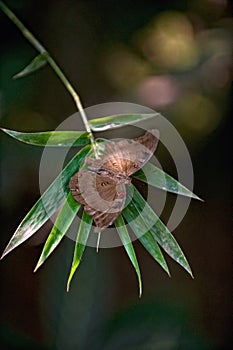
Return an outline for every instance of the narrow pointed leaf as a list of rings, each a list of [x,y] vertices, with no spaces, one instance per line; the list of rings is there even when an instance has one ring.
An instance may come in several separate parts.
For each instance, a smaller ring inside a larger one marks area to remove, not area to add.
[[[159,244],[167,253],[171,257],[179,264],[193,277],[191,269],[184,254],[173,236],[168,229],[159,218],[153,210],[144,199],[138,191],[134,187],[134,192],[133,197],[131,202],[132,204],[133,210],[140,212],[144,222],[154,238]]]
[[[20,132],[12,130],[2,128],[0,129],[12,137],[22,142],[33,145],[40,146],[54,146],[58,147],[71,146],[79,146],[84,145],[88,143],[90,138],[90,133],[83,131],[52,131],[40,132],[30,133]]]
[[[82,218],[77,235],[77,237],[75,247],[72,264],[67,284],[67,291],[69,291],[70,284],[74,274],[78,267],[81,261],[86,245],[87,240],[92,226],[92,218],[84,211],[83,210]]]
[[[47,58],[49,57],[48,53],[42,53],[35,57],[22,71],[12,77],[15,79],[21,78],[30,74],[41,68],[47,64]]]
[[[43,194],[31,209],[20,224],[7,246],[2,256],[3,257],[34,234],[54,213],[57,209],[62,203],[67,195],[69,191],[68,183],[73,174],[78,171],[84,160],[86,156],[90,150],[91,146],[87,145],[75,155],[72,159]]]
[[[90,120],[89,122],[92,130],[98,132],[98,131],[102,131],[110,129],[118,128],[128,124],[132,124],[138,122],[151,118],[155,117],[159,115],[159,113],[149,113],[147,114],[121,114],[109,116],[104,117]]]
[[[159,246],[157,242],[151,233],[148,229],[146,224],[141,214],[141,210],[131,201],[128,205],[123,211],[122,213],[124,217],[130,226],[136,236],[140,242],[151,255],[170,276],[168,267],[164,257]],[[130,186],[127,192],[133,190],[133,186]]]
[[[119,236],[130,259],[134,267],[138,278],[139,288],[139,297],[141,297],[142,293],[142,283],[140,271],[137,259],[132,242],[131,243],[130,237],[124,222],[122,215],[120,215],[115,222],[115,225],[117,229]]]
[[[36,271],[44,262],[48,257],[54,250],[60,242],[64,236],[70,226],[80,207],[80,205],[77,201],[76,202],[69,191],[69,193],[65,202],[56,219],[53,227],[47,239],[40,257],[38,262],[34,271]]]
[[[163,190],[185,196],[194,198],[199,200],[203,200],[197,196],[176,180],[156,166],[151,163],[147,163],[145,166],[132,176],[144,182]]]

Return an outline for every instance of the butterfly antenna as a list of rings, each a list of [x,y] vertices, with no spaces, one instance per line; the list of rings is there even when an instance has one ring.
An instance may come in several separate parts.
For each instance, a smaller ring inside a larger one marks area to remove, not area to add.
[[[96,249],[97,254],[99,250],[100,239],[101,237],[101,232],[98,232],[97,242]]]

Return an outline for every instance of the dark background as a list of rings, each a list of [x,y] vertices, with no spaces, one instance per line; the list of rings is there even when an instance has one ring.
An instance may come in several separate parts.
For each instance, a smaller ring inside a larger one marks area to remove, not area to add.
[[[19,1],[7,1],[7,4],[46,47],[62,68],[79,92],[85,107],[104,102],[121,101],[137,103],[156,109],[172,122],[187,144],[193,163],[195,178],[195,191],[205,202],[193,201],[184,219],[174,233],[189,260],[195,276],[194,280],[166,255],[172,275],[170,279],[136,241],[135,245],[143,278],[143,297],[138,299],[136,277],[123,248],[103,249],[98,254],[91,248],[86,249],[82,263],[74,278],[70,293],[66,293],[65,288],[72,256],[73,242],[66,238],[37,274],[32,273],[50,227],[49,223],[32,238],[1,261],[0,349],[139,349],[230,349],[233,341],[232,292],[232,220],[230,216],[230,203],[232,198],[231,173],[232,106],[230,92],[232,71],[230,38],[232,31],[231,9],[228,0],[164,1],[63,1]],[[51,69],[47,67],[29,77],[13,81],[11,77],[18,72],[36,55],[35,51],[4,14],[0,12],[0,80],[1,84],[0,99],[1,126],[15,130],[32,131],[53,130],[76,109],[69,95]],[[20,143],[1,133],[1,252],[20,222],[39,196],[38,173],[42,149]],[[161,159],[166,164],[164,170],[173,174],[172,162]]]

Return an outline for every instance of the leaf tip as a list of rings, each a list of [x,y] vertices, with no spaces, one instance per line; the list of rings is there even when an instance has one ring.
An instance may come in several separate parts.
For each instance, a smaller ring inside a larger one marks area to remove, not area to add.
[[[168,266],[165,260],[165,258],[163,264],[161,264],[161,265],[163,269],[167,274],[169,278],[171,278],[171,274]]]
[[[69,292],[70,288],[70,284],[72,280],[76,269],[75,270],[74,266],[72,266],[71,269],[67,282],[66,291]]]
[[[138,277],[138,281],[139,293],[139,298],[143,297],[142,296],[142,283],[141,274],[139,269],[138,267],[138,271],[136,271]]]
[[[33,271],[34,273],[37,272],[37,271],[41,265],[42,263],[40,259],[37,263],[37,264]]]
[[[100,252],[99,251],[100,241],[101,235],[101,231],[99,232],[98,233],[96,247],[96,253]]]
[[[19,78],[20,78],[20,74],[15,74],[13,77],[12,75],[12,79],[15,80]]]
[[[5,256],[6,254],[4,251],[0,258],[1,261]]]
[[[72,270],[67,281],[66,289],[67,293],[70,291],[70,284],[73,277],[74,272]]]
[[[187,265],[185,267],[184,265],[182,266],[188,273],[192,279],[194,279],[194,275],[193,274],[190,266],[186,260]]]
[[[194,194],[192,196],[193,199],[196,199],[202,202],[205,202],[205,200]]]
[[[0,258],[1,261],[9,252],[15,248],[14,245],[12,248],[11,241],[13,240],[10,240],[10,241],[3,252]]]
[[[191,278],[194,279],[194,276],[191,270],[190,269],[189,275],[190,273]]]
[[[1,261],[8,253],[9,252],[7,248],[9,246],[7,246],[3,252],[0,258]]]

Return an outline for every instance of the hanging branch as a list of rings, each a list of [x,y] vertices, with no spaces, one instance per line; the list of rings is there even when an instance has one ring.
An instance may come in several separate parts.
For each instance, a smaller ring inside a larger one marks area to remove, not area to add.
[[[45,48],[34,36],[24,25],[8,7],[0,0],[0,8],[8,17],[18,28],[24,36],[32,45],[46,60],[59,78],[61,80],[65,87],[72,97],[78,110],[79,111],[86,130],[90,135],[90,140],[94,150],[96,158],[98,157],[95,145],[94,137],[92,132],[80,98],[78,94],[58,65]]]

